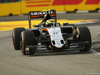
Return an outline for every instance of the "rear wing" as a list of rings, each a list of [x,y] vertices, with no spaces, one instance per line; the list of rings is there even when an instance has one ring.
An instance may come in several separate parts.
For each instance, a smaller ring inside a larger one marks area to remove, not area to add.
[[[38,18],[45,18],[43,17],[47,14],[50,14],[51,17],[55,19],[55,23],[56,21],[56,10],[51,10],[47,11],[33,11],[29,12],[29,28],[31,28],[31,19]]]

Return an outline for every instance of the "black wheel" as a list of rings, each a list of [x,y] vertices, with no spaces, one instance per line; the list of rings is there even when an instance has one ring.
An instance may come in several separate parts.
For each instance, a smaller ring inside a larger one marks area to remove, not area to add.
[[[13,45],[15,49],[16,50],[20,50],[20,44],[21,36],[21,32],[25,30],[25,28],[14,28],[12,31],[12,33]]]
[[[21,35],[22,39],[22,49],[21,50],[24,55],[30,54],[31,55],[35,53],[35,49],[32,47],[37,43],[36,42],[35,37],[33,32],[31,31],[25,30],[27,31],[23,31]],[[27,46],[29,49],[30,50],[26,50]],[[33,46],[31,47],[29,46]]]
[[[80,42],[88,42],[88,44],[86,44],[84,49],[79,51],[84,52],[86,52],[90,50],[91,46],[91,35],[90,30],[86,27],[79,27],[80,34],[79,39]]]

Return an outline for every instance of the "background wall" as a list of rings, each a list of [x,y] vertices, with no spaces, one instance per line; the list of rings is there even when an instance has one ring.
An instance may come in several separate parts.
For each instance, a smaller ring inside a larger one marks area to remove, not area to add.
[[[0,3],[0,16],[15,15],[26,14],[31,11],[41,11],[45,9],[54,9],[58,11],[65,11],[70,12],[79,10],[80,11],[88,10],[91,11],[98,11],[100,8],[100,0],[18,0],[16,1],[17,0],[13,1]]]

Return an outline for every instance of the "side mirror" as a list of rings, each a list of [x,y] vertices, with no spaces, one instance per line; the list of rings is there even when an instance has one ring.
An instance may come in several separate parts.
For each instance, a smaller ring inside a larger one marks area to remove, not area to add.
[[[66,22],[67,23],[63,23],[63,26],[65,26],[69,24]]]

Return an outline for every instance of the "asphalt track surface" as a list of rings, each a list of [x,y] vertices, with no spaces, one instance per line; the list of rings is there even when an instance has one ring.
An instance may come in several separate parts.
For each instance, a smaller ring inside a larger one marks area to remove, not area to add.
[[[87,53],[81,53],[78,51],[69,51],[58,53],[41,52],[37,52],[34,56],[24,55],[22,55],[21,51],[17,50],[19,51],[14,50],[12,43],[12,31],[1,31],[0,34],[0,75],[100,75],[100,55],[92,50],[92,49]],[[99,23],[97,24],[88,25],[89,28],[91,32],[92,38],[92,40],[95,40],[100,39],[100,25]],[[100,17],[100,13],[91,13],[90,12],[91,16],[90,15],[86,13],[84,14],[82,14],[77,17],[76,14],[62,14],[65,15],[72,15],[74,16],[70,18],[72,19],[79,18],[79,17],[83,19],[83,18],[79,16],[84,16],[85,19],[99,19]],[[18,17],[15,18],[15,20],[23,20],[22,18],[18,19],[19,15]],[[3,17],[4,20],[1,21],[6,21],[8,17]],[[20,16],[21,17],[26,17],[24,16]],[[8,20],[13,20],[11,19],[10,19]],[[79,26],[84,26],[82,25],[81,25]],[[93,16],[96,15],[98,16]],[[89,15],[89,18],[88,16]]]
[[[73,13],[69,14],[71,13],[66,14],[60,13],[62,14],[57,14],[57,19],[73,19],[71,20],[76,19],[100,19],[100,13]],[[2,22],[3,21],[15,21],[24,20],[28,20],[28,15],[23,15],[25,16],[21,15],[18,15],[20,16],[10,16],[0,17],[0,21]]]

